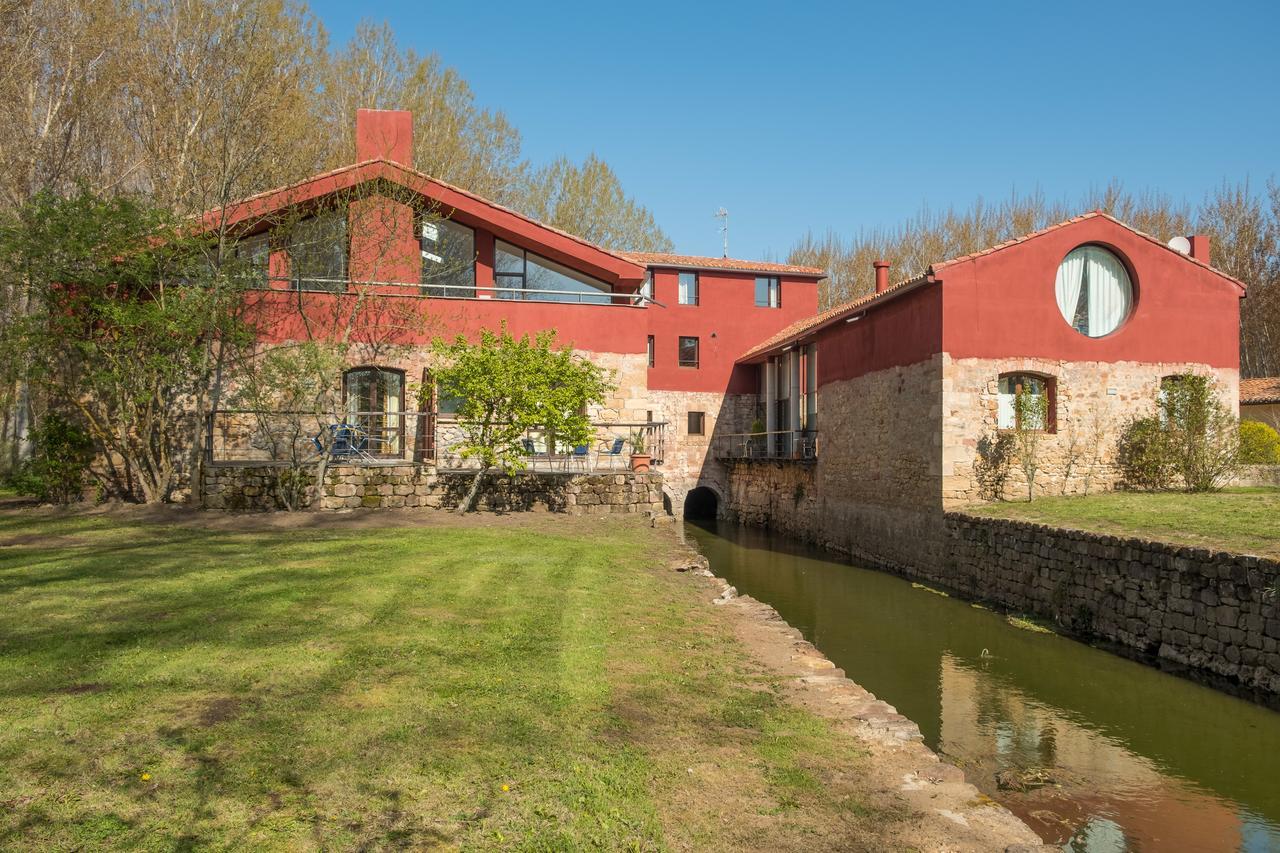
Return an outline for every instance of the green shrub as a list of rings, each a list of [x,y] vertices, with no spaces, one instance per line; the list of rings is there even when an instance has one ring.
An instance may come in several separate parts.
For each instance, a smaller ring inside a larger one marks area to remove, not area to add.
[[[1280,464],[1280,432],[1265,423],[1254,421],[1242,421],[1239,426],[1240,460],[1242,464]]]
[[[1217,489],[1229,478],[1239,464],[1239,442],[1238,423],[1219,398],[1216,381],[1208,376],[1189,374],[1162,385],[1161,416],[1170,445],[1173,465],[1187,491],[1202,492]]]
[[[1116,462],[1125,485],[1130,488],[1144,490],[1162,490],[1170,487],[1174,474],[1174,463],[1171,443],[1164,423],[1158,417],[1132,418],[1122,429],[1117,446]]]
[[[30,435],[33,446],[33,457],[20,467],[12,484],[19,493],[33,496],[44,502],[71,503],[82,499],[86,475],[93,457],[93,443],[85,431],[55,412],[46,415]]]

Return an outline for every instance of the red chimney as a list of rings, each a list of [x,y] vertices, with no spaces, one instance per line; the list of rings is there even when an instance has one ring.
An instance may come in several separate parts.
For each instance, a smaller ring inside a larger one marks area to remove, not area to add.
[[[1206,235],[1193,235],[1188,238],[1190,243],[1190,256],[1207,264],[1211,263],[1210,254],[1210,237]]]
[[[888,289],[889,285],[888,273],[890,266],[889,262],[882,260],[877,260],[872,263],[875,271],[875,289],[876,293],[881,293]]]
[[[412,113],[408,111],[390,110],[358,109],[356,117],[356,148],[357,162],[378,159],[386,159],[411,168],[413,163]]]

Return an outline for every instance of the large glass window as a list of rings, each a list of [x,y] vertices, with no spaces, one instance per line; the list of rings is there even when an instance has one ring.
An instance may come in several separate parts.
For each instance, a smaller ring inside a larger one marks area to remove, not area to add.
[[[429,220],[421,222],[420,231],[423,293],[430,296],[471,298],[475,296],[475,237],[473,229],[450,220]]]
[[[1057,304],[1064,319],[1081,334],[1095,338],[1107,335],[1118,329],[1128,316],[1133,306],[1133,288],[1127,269],[1115,254],[1099,246],[1088,245],[1079,247],[1068,254],[1058,269],[1055,285]]]
[[[997,424],[1000,429],[1023,429],[1025,417],[1031,417],[1030,421],[1025,423],[1025,428],[1041,430],[1052,430],[1055,422],[1054,414],[1055,402],[1053,378],[1027,374],[1016,373],[1003,375],[999,378]],[[1018,406],[1019,395],[1026,395],[1026,405]]]
[[[807,431],[814,431],[817,427],[816,411],[817,407],[816,383],[817,369],[817,344],[810,344],[804,348],[803,354],[804,360],[804,367],[803,374],[805,386],[805,403],[802,410],[802,415],[804,419],[803,428]]]
[[[264,233],[245,238],[239,241],[236,247],[236,258],[243,266],[243,270],[249,278],[248,286],[256,288],[264,288],[268,286],[269,277],[270,245],[269,235]]]
[[[573,303],[608,304],[612,301],[612,286],[577,271],[504,242],[495,241],[495,284],[499,289],[499,298]]]
[[[698,273],[693,271],[680,271],[678,282],[678,302],[682,305],[699,305],[699,280]]]
[[[652,270],[648,270],[646,274],[640,290],[640,295],[646,300],[652,300],[654,297],[654,274]]]
[[[344,392],[348,414],[348,421],[360,429],[365,446],[361,448],[372,455],[399,455],[402,451],[402,438],[404,431],[403,401],[404,387],[404,373],[400,370],[376,367],[361,367],[348,370],[344,377]]]
[[[699,338],[695,337],[681,336],[679,340],[678,354],[679,366],[696,368],[699,367]]]
[[[300,221],[291,229],[288,241],[288,251],[290,262],[290,276],[294,289],[334,292],[345,292],[347,288],[348,239],[346,214],[342,211],[326,211]]]
[[[779,277],[760,276],[755,278],[755,306],[760,307],[779,308],[781,304],[780,295],[780,281]]]

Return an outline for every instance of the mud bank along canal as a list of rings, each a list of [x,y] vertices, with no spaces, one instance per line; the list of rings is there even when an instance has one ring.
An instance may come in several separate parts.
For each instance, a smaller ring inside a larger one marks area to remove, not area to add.
[[[1047,841],[1074,851],[1280,851],[1280,713],[1069,639],[1012,626],[1005,616],[936,593],[894,576],[845,564],[784,537],[724,523],[686,524],[686,531],[710,561],[712,571],[745,593],[771,605],[852,678],[916,722],[929,746],[964,769],[971,782],[1018,814]]]

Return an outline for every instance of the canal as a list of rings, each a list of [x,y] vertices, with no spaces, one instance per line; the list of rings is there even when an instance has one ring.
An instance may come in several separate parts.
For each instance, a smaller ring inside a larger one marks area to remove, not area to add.
[[[1280,851],[1280,713],[1068,639],[1013,626],[1004,616],[883,573],[850,566],[786,538],[755,529],[711,521],[685,525],[716,573],[745,593],[770,604],[853,679],[917,723],[928,745],[964,770],[972,783],[1013,810],[1047,841],[1072,851]]]

